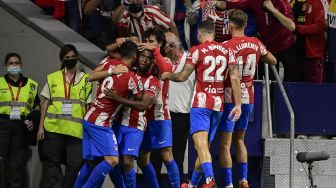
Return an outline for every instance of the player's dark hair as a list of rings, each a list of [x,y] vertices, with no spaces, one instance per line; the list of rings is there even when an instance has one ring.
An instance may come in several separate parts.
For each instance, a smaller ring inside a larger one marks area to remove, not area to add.
[[[4,64],[7,64],[8,60],[12,57],[17,57],[18,58],[20,63],[21,63],[21,57],[18,53],[12,52],[7,54],[6,53]]]
[[[164,31],[158,28],[149,28],[149,29],[145,31],[144,36],[144,38],[149,38],[150,36],[154,36],[158,42],[162,44],[160,50],[161,55],[164,56],[166,55],[164,48],[166,45],[166,40],[165,36]]]
[[[248,15],[244,12],[240,10],[236,9],[231,9],[230,11],[229,9],[228,15],[229,21],[235,25],[239,28],[243,28],[247,25]]]
[[[208,19],[206,20],[205,20],[200,23],[198,28],[200,32],[204,32],[210,34],[214,33],[215,31],[215,26],[213,22],[214,21],[212,21]]]
[[[126,41],[120,46],[119,51],[120,49],[120,53],[122,57],[123,58],[133,58],[131,57],[137,53],[138,46],[133,42],[128,40],[129,41]]]

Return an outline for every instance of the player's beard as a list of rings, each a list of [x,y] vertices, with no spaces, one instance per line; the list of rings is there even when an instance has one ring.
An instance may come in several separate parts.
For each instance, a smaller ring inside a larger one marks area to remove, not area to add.
[[[153,63],[151,64],[150,64],[144,67],[139,66],[138,69],[140,73],[145,74],[152,68]]]

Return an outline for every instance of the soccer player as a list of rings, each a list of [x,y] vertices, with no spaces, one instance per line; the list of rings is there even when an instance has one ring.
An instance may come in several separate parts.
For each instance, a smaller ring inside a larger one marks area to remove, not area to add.
[[[150,162],[150,158],[151,150],[159,150],[162,159],[167,169],[169,179],[172,188],[179,188],[180,186],[179,170],[172,153],[172,127],[168,104],[168,98],[169,80],[160,80],[161,91],[154,105],[147,112],[148,129],[145,133],[141,147],[142,151],[139,157],[138,164],[145,176],[151,187],[158,187],[158,184],[153,166]],[[148,43],[140,44],[140,49],[148,49],[152,50],[155,58],[155,63],[159,69],[159,73],[172,71],[172,64],[166,61],[164,57],[160,54],[164,54],[164,49],[166,41],[164,33],[158,29],[148,29],[145,33],[145,41]]]
[[[139,55],[138,60],[137,72],[136,75],[140,77],[141,83],[138,83],[138,85],[143,85],[144,94],[141,99],[137,101],[135,100],[121,97],[114,92],[108,91],[104,91],[112,100],[120,102],[128,106],[124,106],[121,120],[114,124],[113,126],[117,126],[117,138],[118,142],[119,152],[123,157],[123,164],[124,178],[125,184],[127,188],[136,188],[136,175],[134,169],[134,161],[138,156],[141,143],[143,138],[143,134],[147,124],[146,116],[146,110],[150,108],[154,103],[156,98],[160,91],[160,83],[158,77],[154,75],[151,71],[153,65],[154,59],[151,51],[147,50],[143,50]]]
[[[81,187],[89,188],[101,185],[104,180],[106,175],[110,173],[118,164],[118,150],[117,141],[114,133],[111,128],[111,124],[122,105],[118,102],[113,101],[106,96],[103,91],[106,89],[115,89],[119,95],[125,97],[132,93],[134,96],[138,96],[142,93],[137,86],[138,78],[131,71],[122,74],[109,76],[103,80],[101,80],[95,99],[85,116],[83,122],[83,156],[86,162],[81,169],[75,185],[75,187]],[[122,56],[121,60],[108,59],[103,66],[103,70],[107,70],[110,67],[115,67],[118,65],[122,64],[130,68],[136,60],[137,54],[137,45],[130,41],[126,41],[120,48],[120,52]],[[104,158],[98,165],[93,168],[93,164],[100,158]]]
[[[238,64],[238,67],[241,84],[242,98],[241,96],[242,106],[242,113],[240,119],[235,122],[231,121],[229,114],[231,110],[235,107],[235,97],[233,94],[231,82],[228,78],[224,84],[225,86],[224,111],[218,131],[219,131],[219,163],[224,180],[224,186],[228,188],[233,188],[232,181],[232,161],[230,152],[231,142],[235,144],[237,153],[236,158],[238,163],[239,173],[239,188],[248,188],[247,175],[248,170],[247,161],[247,151],[244,142],[244,137],[248,124],[250,118],[252,114],[254,101],[254,90],[253,86],[254,80],[254,76],[259,57],[263,62],[274,65],[277,62],[274,56],[266,50],[265,46],[256,38],[252,37],[248,37],[244,35],[244,30],[247,24],[248,16],[242,10],[229,10],[229,22],[233,38],[228,42],[234,53]]]
[[[165,73],[162,77],[178,82],[182,82],[186,80],[192,72],[196,69],[196,84],[192,101],[192,106],[190,118],[191,122],[191,128],[190,132],[192,136],[198,156],[195,165],[195,169],[190,184],[182,184],[182,187],[193,187],[198,184],[203,173],[206,179],[206,184],[203,185],[203,188],[210,188],[217,187],[214,178],[211,155],[209,149],[209,144],[213,139],[215,134],[222,114],[224,101],[224,76],[228,73],[232,82],[232,86],[235,98],[237,98],[235,107],[232,109],[231,114],[233,116],[233,120],[237,120],[240,116],[241,110],[240,96],[241,94],[239,76],[236,62],[233,53],[226,43],[218,43],[214,41],[215,31],[214,24],[209,20],[205,20],[200,23],[198,33],[198,39],[201,44],[190,49],[190,53],[187,57],[187,61],[182,71],[178,73]]]

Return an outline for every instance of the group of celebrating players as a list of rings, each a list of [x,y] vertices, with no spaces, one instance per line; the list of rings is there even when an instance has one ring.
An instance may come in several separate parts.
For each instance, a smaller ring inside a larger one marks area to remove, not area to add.
[[[259,59],[268,64],[276,64],[275,58],[257,38],[244,36],[244,29],[247,23],[247,15],[239,10],[231,10],[229,14],[229,24],[231,28],[232,39],[223,43],[214,42],[215,30],[213,22],[209,20],[201,21],[198,30],[198,39],[200,44],[191,48],[187,56],[185,64],[181,72],[174,73],[172,64],[163,55],[165,36],[159,29],[149,29],[145,32],[144,41],[140,42],[137,37],[131,36],[127,39],[118,39],[114,46],[110,46],[109,55],[89,77],[89,81],[98,81],[99,85],[95,99],[85,115],[83,122],[83,155],[86,160],[80,171],[75,186],[77,188],[83,187],[87,188],[98,187],[104,182],[105,176],[109,174],[116,187],[136,188],[136,174],[134,168],[135,159],[151,188],[159,187],[154,168],[150,162],[150,151],[159,150],[167,170],[170,183],[173,188],[181,187],[185,188],[198,187],[202,178],[205,177],[205,184],[201,187],[206,188],[217,187],[215,182],[211,155],[209,149],[210,145],[218,129],[219,149],[219,163],[222,170],[225,187],[233,187],[232,180],[232,161],[230,152],[231,142],[235,143],[239,170],[240,188],[248,188],[247,175],[247,152],[244,142],[244,136],[253,108],[254,99],[253,82],[255,70]],[[185,82],[194,70],[196,75],[196,81],[193,95],[191,99],[190,126],[190,132],[198,155],[190,182],[180,184],[179,171],[172,153],[172,128],[168,106],[168,98],[169,82]]]

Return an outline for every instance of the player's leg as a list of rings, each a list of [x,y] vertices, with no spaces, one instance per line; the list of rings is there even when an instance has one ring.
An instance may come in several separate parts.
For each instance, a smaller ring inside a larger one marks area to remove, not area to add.
[[[183,183],[181,186],[181,188],[194,188],[198,186],[201,180],[203,175],[200,162],[199,158],[197,158],[195,162],[195,166],[194,170],[192,174],[192,176],[189,183]]]
[[[252,114],[253,109],[253,105],[251,104],[243,104],[242,107],[242,113],[237,125],[233,134],[233,142],[236,148],[236,160],[238,164],[239,171],[239,175],[240,187],[243,188],[247,188],[248,186],[247,180],[248,176],[248,156],[246,147],[244,141],[245,132],[246,132],[248,126],[249,120]]]
[[[105,176],[109,174],[113,169],[113,168],[117,166],[119,162],[118,147],[116,138],[113,131],[110,127],[102,127],[86,122],[86,127],[89,139],[90,139],[90,150],[91,157],[97,157],[104,156],[104,160],[99,163],[92,171],[86,182],[83,187],[94,187],[101,184],[105,180]]]
[[[159,186],[155,170],[153,166],[150,162],[150,156],[151,152],[150,152],[152,147],[151,144],[152,140],[151,135],[151,125],[149,121],[148,124],[147,129],[144,133],[143,139],[141,144],[141,148],[139,156],[137,160],[137,163],[142,172],[143,173],[146,180],[150,186],[151,187],[155,188],[159,188]]]
[[[212,140],[214,136],[217,129],[219,123],[220,117],[217,117],[222,113],[213,113],[214,111],[209,109],[203,108],[192,108],[190,117],[191,121],[191,129],[190,129],[194,143],[195,149],[196,149],[201,166],[202,171],[206,179],[206,185],[203,187],[210,187],[215,186],[214,179],[214,175],[212,165],[212,160],[211,155],[209,149],[209,144]]]
[[[228,117],[231,111],[234,107],[234,105],[232,104],[224,104],[225,107],[218,130],[219,132],[218,137],[219,143],[218,147],[219,157],[219,165],[221,169],[222,174],[222,178],[224,178],[224,186],[227,187],[232,187],[232,160],[230,151],[232,139],[232,133],[234,129],[235,123],[236,122],[231,121],[230,117]]]
[[[109,176],[112,182],[116,188],[124,188],[126,187],[124,181],[124,179],[122,171],[122,166],[119,162],[119,165],[115,166],[111,172],[110,171]],[[119,152],[122,153],[123,145],[124,147],[123,141],[122,143],[124,137],[123,132],[124,130],[122,125],[117,123],[114,123],[112,127],[112,131],[113,130],[115,134],[117,139],[118,149]]]
[[[176,162],[174,159],[172,151],[172,127],[171,120],[163,120],[161,121],[156,121],[151,125],[152,127],[152,149],[159,149],[160,151],[161,157],[163,161],[165,166],[166,166],[168,175],[171,185],[172,188],[179,188],[180,186],[180,179],[178,167]]]
[[[150,151],[148,150],[141,150],[139,156],[138,160],[137,158],[137,163],[139,167],[144,175],[146,181],[150,186],[151,187],[155,188],[159,188],[159,184],[158,183],[157,178],[154,167],[153,166],[150,162]]]
[[[136,174],[134,168],[134,161],[138,156],[140,148],[141,143],[143,139],[143,131],[140,130],[136,128],[126,127],[128,126],[123,126],[123,136],[123,144],[122,148],[120,148],[121,153],[122,151],[123,159],[123,166],[124,178],[125,184],[127,188],[135,188],[136,186]]]

